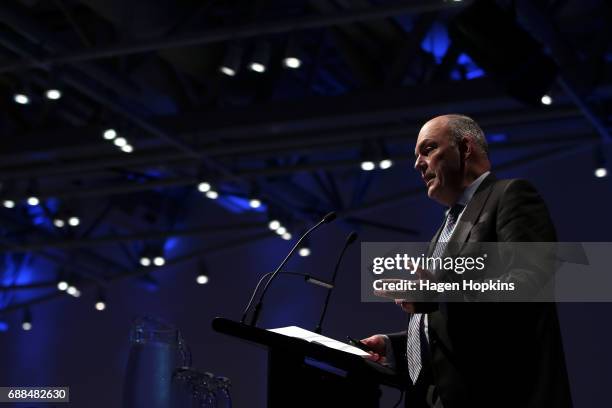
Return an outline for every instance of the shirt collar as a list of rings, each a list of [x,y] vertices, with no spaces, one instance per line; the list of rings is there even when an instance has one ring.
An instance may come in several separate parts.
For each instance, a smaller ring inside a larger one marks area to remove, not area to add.
[[[457,202],[459,204],[466,206],[472,198],[479,186],[490,173],[490,171],[486,171],[486,172],[482,174],[467,187]]]
[[[487,176],[492,172],[488,171],[482,174],[467,187],[464,191],[459,199],[455,204],[459,204],[465,207],[469,202],[472,198],[478,188]],[[449,208],[446,212],[448,215]]]

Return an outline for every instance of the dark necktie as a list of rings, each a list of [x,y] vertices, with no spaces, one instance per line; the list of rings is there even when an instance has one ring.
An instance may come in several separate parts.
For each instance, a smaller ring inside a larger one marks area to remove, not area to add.
[[[422,313],[414,313],[411,317],[408,327],[407,334],[407,359],[409,375],[413,383],[416,383],[417,379],[422,368],[421,349],[421,343],[420,330],[423,317]],[[449,211],[445,221],[445,224],[436,244],[432,256],[435,257],[441,257],[445,250],[455,228],[459,216],[464,208],[462,204],[455,204]]]

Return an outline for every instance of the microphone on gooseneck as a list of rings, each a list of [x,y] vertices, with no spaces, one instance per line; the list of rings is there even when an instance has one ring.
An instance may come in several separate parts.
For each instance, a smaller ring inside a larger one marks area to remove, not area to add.
[[[344,245],[341,251],[336,264],[334,270],[331,282],[332,287],[328,290],[323,309],[320,318],[319,322],[315,330],[316,334],[320,334],[322,330],[322,326],[326,313],[330,299],[333,287],[334,287],[336,278],[339,268],[340,264],[347,249],[357,238],[358,234],[353,231],[348,235]]]
[[[265,295],[270,285],[287,262],[304,239],[323,224],[332,222],[336,217],[336,212],[331,212],[326,215],[316,224],[304,233],[291,249],[287,255],[276,269],[272,273],[262,290],[259,301],[255,307],[250,323],[251,326],[255,326],[259,317]],[[249,302],[243,313],[241,323],[244,323],[246,319],[252,303],[259,287],[259,283],[253,292]]]

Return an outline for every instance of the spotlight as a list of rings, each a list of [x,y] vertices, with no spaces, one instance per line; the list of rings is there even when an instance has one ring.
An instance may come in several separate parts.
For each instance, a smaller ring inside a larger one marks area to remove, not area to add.
[[[207,275],[203,274],[199,274],[196,279],[197,283],[201,285],[207,284],[209,281],[209,279]]]
[[[117,133],[115,129],[109,128],[110,129],[106,129],[103,133],[103,138],[107,140],[112,140],[116,138],[117,137]]]
[[[249,200],[249,203],[250,207],[255,209],[260,207],[261,206],[261,202],[259,199],[253,198]]]
[[[283,61],[284,66],[288,68],[295,69],[299,68],[300,67],[302,63],[300,59],[296,57],[286,57]]]
[[[301,51],[297,45],[294,38],[288,38],[287,44],[283,60],[283,64],[286,68],[293,69],[298,69],[302,64],[302,55]]]
[[[45,94],[48,100],[57,100],[61,98],[62,94],[60,90],[58,89],[48,89]]]
[[[69,285],[66,290],[67,291],[65,292],[74,297],[78,297],[80,296],[80,292],[75,286]]]
[[[392,167],[393,163],[393,161],[389,159],[384,159],[379,162],[379,167],[384,170],[389,168]]]
[[[164,257],[162,256],[155,256],[153,260],[153,264],[156,266],[163,266],[165,263],[166,262]]]
[[[59,218],[55,218],[53,221],[54,226],[58,228],[63,228],[65,225],[65,221]]]
[[[219,195],[216,191],[212,190],[210,190],[205,193],[206,197],[207,197],[211,199],[217,199]]]
[[[257,62],[253,62],[249,66],[251,70],[258,73],[262,73],[265,72],[266,68],[265,65],[262,64]]]
[[[287,231],[287,229],[283,226],[282,225],[280,226],[276,229],[276,233],[279,235],[282,235],[286,233]]]
[[[603,178],[607,176],[608,173],[606,168],[604,167],[599,167],[595,169],[594,173],[595,177],[599,178]]]
[[[544,105],[551,105],[553,101],[552,100],[551,96],[547,95],[543,95],[541,98],[541,103]]]
[[[6,208],[14,208],[15,206],[15,202],[13,200],[7,199],[5,200],[3,200],[3,206]]]
[[[371,161],[363,161],[361,164],[361,169],[364,171],[371,171],[375,169],[375,163]]]
[[[202,182],[198,184],[198,190],[201,192],[205,193],[211,190],[211,186],[210,183],[206,182]]]
[[[305,257],[309,256],[311,253],[311,252],[310,248],[306,247],[301,247],[303,248],[300,248],[298,253],[299,253],[300,256]]]
[[[228,76],[235,76],[237,73],[240,67],[242,56],[242,47],[234,45],[228,48],[222,64],[220,68],[219,68],[222,73]]]
[[[220,71],[224,74],[228,76],[234,76],[236,75],[236,71],[230,67],[222,66],[220,67]]]
[[[292,237],[292,235],[288,232],[285,233],[281,235],[282,239],[286,240],[290,240]]]
[[[113,142],[116,146],[121,147],[122,147],[128,144],[126,139],[122,137],[116,137]]]
[[[132,148],[134,147],[128,144],[127,144],[123,146],[122,145],[121,149],[123,152],[128,153],[132,153],[134,149]]]
[[[66,291],[68,288],[69,287],[68,282],[67,282],[64,280],[60,280],[57,284],[57,286],[58,290],[62,291]]]
[[[253,71],[258,73],[262,73],[266,71],[270,56],[270,45],[266,42],[260,41],[255,47],[253,53],[251,62],[248,67]]]
[[[24,331],[28,331],[32,329],[32,318],[31,313],[29,309],[25,309],[23,318],[22,323],[22,328]]]
[[[25,105],[29,103],[30,101],[29,97],[27,95],[20,93],[16,93],[13,98],[16,103],[18,104]]]
[[[31,197],[27,198],[27,204],[31,206],[37,206],[40,202],[40,200],[35,196],[29,196]]]
[[[73,216],[68,219],[68,224],[73,227],[75,227],[79,225],[80,224],[80,220],[78,217],[74,216]]]
[[[594,175],[598,178],[602,178],[606,177],[608,173],[606,163],[606,157],[603,150],[601,146],[597,146],[593,151],[594,155]]]
[[[268,225],[269,229],[274,231],[281,227],[281,225],[279,221],[277,220],[271,220]]]
[[[104,294],[101,288],[98,288],[98,296],[95,305],[95,309],[99,311],[102,311],[106,309],[106,305],[105,298]]]
[[[147,267],[151,265],[151,260],[150,258],[146,256],[142,256],[140,259],[140,265]]]

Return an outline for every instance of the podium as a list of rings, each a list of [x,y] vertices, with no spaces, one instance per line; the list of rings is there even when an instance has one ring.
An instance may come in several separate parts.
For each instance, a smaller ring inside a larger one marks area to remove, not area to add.
[[[401,378],[397,376],[393,370],[359,356],[333,349],[323,345],[283,335],[228,319],[218,317],[212,321],[213,330],[268,348],[268,367],[267,408],[309,407],[378,407],[381,393],[379,385],[386,385],[397,388],[403,387]]]

